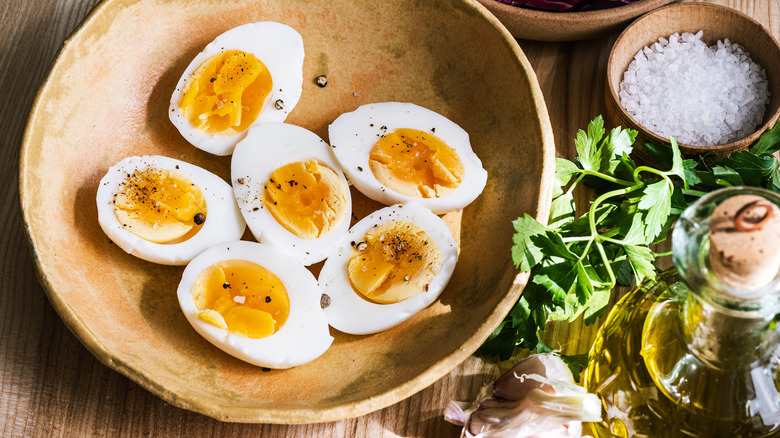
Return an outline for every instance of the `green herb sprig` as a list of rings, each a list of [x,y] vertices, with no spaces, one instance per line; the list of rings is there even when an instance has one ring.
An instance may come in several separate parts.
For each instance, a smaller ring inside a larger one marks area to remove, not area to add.
[[[627,285],[656,277],[655,259],[668,253],[655,253],[649,246],[664,241],[673,222],[695,199],[716,188],[740,185],[761,186],[780,193],[780,174],[777,161],[772,154],[780,149],[780,123],[764,134],[750,150],[734,153],[728,158],[708,163],[706,155],[697,160],[683,159],[676,141],[672,138],[670,145],[646,144],[645,148],[666,170],[638,165],[629,157],[637,132],[618,128],[605,133],[603,119],[599,116],[587,125],[587,132],[580,130],[574,140],[578,157],[574,162],[560,158],[556,159],[555,185],[548,224],[544,226],[527,214],[513,221],[514,229],[512,258],[518,270],[531,272],[531,279],[517,303],[480,349],[481,354],[507,360],[518,347],[541,352],[552,350],[539,337],[548,320],[571,321],[583,315],[586,325],[594,322],[603,312],[609,302],[611,290],[618,284]],[[595,190],[595,198],[585,213],[577,218],[573,192],[581,183]],[[567,357],[573,370],[582,369],[587,360],[585,355]]]

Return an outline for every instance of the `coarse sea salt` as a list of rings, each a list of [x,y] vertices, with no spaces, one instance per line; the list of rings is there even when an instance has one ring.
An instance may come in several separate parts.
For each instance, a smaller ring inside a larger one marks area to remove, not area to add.
[[[743,47],[726,39],[708,47],[701,39],[704,32],[700,31],[695,34],[688,33],[674,34],[668,38],[663,38],[639,51],[624,74],[619,93],[621,104],[641,125],[664,138],[675,137],[678,142],[692,145],[707,146],[719,145],[739,140],[753,133],[762,122],[770,97],[765,70],[753,61]]]

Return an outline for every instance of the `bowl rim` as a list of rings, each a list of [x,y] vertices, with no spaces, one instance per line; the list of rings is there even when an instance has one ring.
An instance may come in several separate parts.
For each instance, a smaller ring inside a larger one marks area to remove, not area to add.
[[[611,8],[596,10],[568,12],[564,11],[548,11],[505,4],[498,0],[477,0],[502,20],[504,24],[517,39],[558,42],[584,40],[599,37],[619,30],[636,17],[676,0],[639,0],[633,3]]]
[[[637,11],[647,10],[651,11],[669,2],[671,0],[639,0],[625,5],[602,9],[582,11],[556,11],[536,9],[519,6],[510,5],[497,0],[479,0],[483,5],[486,3],[494,4],[496,9],[513,16],[536,18],[553,19],[561,21],[600,20],[607,18],[616,22],[626,20],[637,15]]]
[[[738,16],[754,24],[768,36],[780,53],[780,43],[768,29],[752,17],[740,11],[723,5],[708,3],[674,3],[659,8],[644,14],[624,29],[617,38],[610,51],[607,64],[606,85],[605,89],[615,103],[619,112],[632,123],[641,129],[644,136],[655,142],[668,144],[670,140],[664,138],[648,129],[634,118],[622,105],[618,94],[612,83],[609,71],[614,61],[619,44],[629,37],[632,30],[654,15],[661,13],[668,9],[681,10],[692,8],[707,8]],[[743,149],[757,140],[762,134],[776,123],[780,117],[780,105],[774,113],[765,115],[766,122],[762,124],[751,134],[735,141],[719,145],[710,146],[694,145],[678,142],[678,145],[684,153],[697,155],[709,152],[731,152]],[[614,85],[619,88],[620,82]]]
[[[30,211],[30,196],[24,189],[30,167],[32,144],[42,106],[65,55],[78,45],[76,40],[97,19],[124,5],[134,4],[145,0],[101,0],[64,41],[39,88],[29,112],[19,157],[19,199],[27,241],[39,281],[52,306],[68,328],[95,358],[108,367],[118,372],[171,405],[206,415],[221,421],[246,423],[301,424],[335,421],[358,417],[400,402],[436,382],[474,353],[506,316],[521,293],[529,278],[529,272],[517,273],[509,290],[498,304],[490,318],[486,319],[464,344],[439,360],[415,377],[378,395],[352,404],[338,405],[325,409],[282,409],[245,407],[215,403],[192,392],[176,392],[169,390],[152,374],[136,368],[122,360],[101,342],[56,290],[57,286],[49,280],[36,250],[33,222]],[[505,27],[483,6],[475,0],[458,0],[463,6],[476,12],[501,34],[507,47],[527,76],[536,115],[535,122],[541,135],[541,179],[536,206],[535,220],[547,224],[552,196],[555,164],[555,147],[552,127],[543,95],[534,71],[518,43]]]

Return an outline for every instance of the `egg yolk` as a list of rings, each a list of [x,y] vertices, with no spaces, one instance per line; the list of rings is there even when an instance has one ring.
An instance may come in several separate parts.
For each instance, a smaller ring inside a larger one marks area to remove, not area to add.
[[[176,243],[186,240],[198,232],[206,217],[206,204],[200,188],[181,175],[173,171],[151,168],[136,171],[120,184],[118,192],[114,195],[115,215],[124,228],[140,238],[156,243]]]
[[[273,87],[272,79],[266,66],[254,55],[241,51],[234,50],[221,53],[210,58],[201,64],[188,80],[179,104],[191,126],[210,134],[231,135],[246,129],[255,121]]]
[[[264,205],[281,226],[302,239],[314,239],[326,234],[338,226],[345,216],[347,203],[347,189],[333,170],[315,160],[315,158],[307,161],[290,163],[276,169],[265,184],[262,197]]]
[[[465,172],[464,167],[456,151],[434,135],[419,130],[402,128],[385,135],[373,146],[369,156],[369,164],[372,172],[380,183],[397,192],[408,196],[424,198],[435,198],[448,194],[461,184]]]
[[[276,275],[258,264],[244,260],[229,260],[219,262],[207,268],[199,274],[191,290],[194,302],[198,310],[195,315],[199,319],[230,332],[252,338],[263,338],[271,335],[281,328],[289,316],[290,304],[286,289]]]
[[[362,241],[354,243],[356,253],[349,259],[348,272],[350,282],[354,289],[370,301],[382,304],[399,302],[427,290],[440,266],[441,255],[437,246],[427,233],[415,224],[405,221],[391,221],[373,228],[365,234]]]

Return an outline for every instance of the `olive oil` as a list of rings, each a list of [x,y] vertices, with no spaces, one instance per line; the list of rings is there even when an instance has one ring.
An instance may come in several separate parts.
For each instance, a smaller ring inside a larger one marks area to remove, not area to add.
[[[599,394],[603,405],[602,422],[589,425],[595,437],[780,437],[780,335],[774,328],[773,318],[780,310],[780,281],[776,274],[780,267],[770,260],[764,270],[775,270],[774,278],[767,284],[746,293],[720,281],[710,262],[709,220],[718,205],[731,197],[748,193],[766,197],[780,205],[780,197],[758,190],[729,189],[708,195],[684,213],[673,233],[673,254],[676,267],[662,273],[653,281],[648,281],[621,299],[611,311],[600,329],[591,351],[586,377],[587,391]],[[747,274],[752,279],[757,273],[751,272]],[[775,228],[764,230],[775,234]]]

